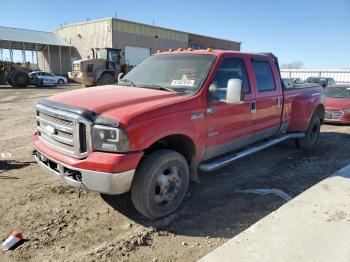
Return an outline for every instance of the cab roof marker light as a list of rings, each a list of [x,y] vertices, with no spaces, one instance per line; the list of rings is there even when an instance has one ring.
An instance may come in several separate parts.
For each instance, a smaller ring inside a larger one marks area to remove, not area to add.
[[[183,51],[183,48],[178,48],[178,51]]]
[[[193,49],[192,48],[188,48],[188,51],[193,51]]]
[[[209,52],[213,52],[213,49],[211,48],[207,48],[206,51]]]
[[[158,54],[162,52],[161,50],[157,50],[157,52]]]
[[[170,49],[167,51],[172,52],[174,51],[174,49]]]

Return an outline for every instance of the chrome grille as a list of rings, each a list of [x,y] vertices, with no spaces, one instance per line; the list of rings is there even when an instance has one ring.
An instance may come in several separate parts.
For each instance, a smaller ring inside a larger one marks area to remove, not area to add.
[[[38,103],[36,117],[38,134],[42,142],[51,147],[71,156],[79,158],[83,158],[87,156],[90,143],[89,142],[87,132],[90,132],[90,122],[78,115],[65,111],[58,110],[39,104]]]
[[[343,115],[342,111],[338,110],[325,110],[325,118],[328,119],[338,119]]]

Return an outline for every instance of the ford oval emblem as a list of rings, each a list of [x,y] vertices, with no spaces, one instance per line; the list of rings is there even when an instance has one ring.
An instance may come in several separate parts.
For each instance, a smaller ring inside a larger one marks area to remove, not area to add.
[[[48,125],[44,127],[46,128],[45,129],[49,135],[54,135],[55,131],[55,130],[52,126]]]

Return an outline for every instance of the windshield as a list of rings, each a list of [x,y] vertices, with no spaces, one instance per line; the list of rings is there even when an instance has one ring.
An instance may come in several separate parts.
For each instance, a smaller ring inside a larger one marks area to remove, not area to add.
[[[325,95],[326,97],[335,98],[350,98],[350,86],[348,87],[327,87],[324,89]]]
[[[105,49],[96,49],[96,58],[101,59],[107,59],[107,50]]]
[[[210,55],[180,54],[170,54],[168,55],[157,55],[149,57],[131,71],[121,80],[120,84],[125,84],[148,88],[157,87],[164,90],[178,92],[196,93],[200,88],[206,78],[216,56]]]

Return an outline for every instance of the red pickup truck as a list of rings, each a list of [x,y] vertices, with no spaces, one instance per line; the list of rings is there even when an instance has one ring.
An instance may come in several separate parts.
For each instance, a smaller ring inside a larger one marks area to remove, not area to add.
[[[260,54],[213,50],[179,50],[154,54],[119,80],[118,85],[110,85],[62,93],[38,101],[36,109],[37,130],[33,137],[34,153],[39,165],[55,176],[74,186],[106,194],[120,194],[130,191],[132,200],[137,210],[147,217],[153,219],[165,216],[176,210],[183,200],[189,185],[189,180],[198,181],[198,171],[209,172],[229,164],[240,158],[290,138],[300,148],[311,149],[319,140],[320,126],[324,119],[324,98],[322,88],[317,85],[286,90],[281,82],[277,58],[271,54]]]

